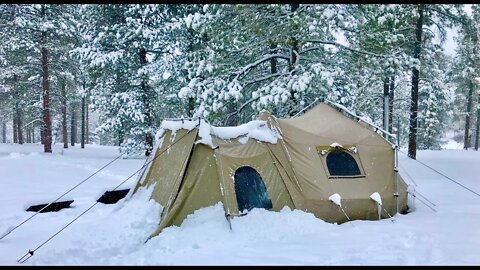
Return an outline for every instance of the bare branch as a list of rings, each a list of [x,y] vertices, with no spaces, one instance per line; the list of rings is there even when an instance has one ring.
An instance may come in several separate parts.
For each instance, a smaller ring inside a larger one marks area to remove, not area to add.
[[[252,98],[244,103],[239,109],[235,111],[228,114],[222,121],[225,123],[232,117],[235,115],[240,113],[246,106],[259,99],[259,97],[255,98]]]

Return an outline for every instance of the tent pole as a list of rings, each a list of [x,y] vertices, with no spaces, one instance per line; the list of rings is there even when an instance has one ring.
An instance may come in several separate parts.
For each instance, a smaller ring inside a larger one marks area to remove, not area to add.
[[[395,206],[396,212],[394,213],[399,213],[399,204],[398,199],[399,195],[398,186],[398,170],[396,167],[394,171],[395,173],[395,190],[394,194],[395,200]]]
[[[395,149],[395,194],[394,192],[396,207],[396,213],[399,213],[399,204],[398,200],[399,194],[398,173],[399,175],[398,165],[399,167],[398,153],[400,146],[400,120],[401,119],[397,118],[397,143]]]
[[[383,120],[384,130],[388,131],[389,121],[389,97],[387,92],[387,95],[384,95],[384,104],[383,108],[384,112],[384,118]],[[388,141],[388,134],[384,134],[384,136]]]
[[[399,183],[398,176],[399,172],[398,167],[398,151],[399,145],[397,145],[395,153],[396,155],[396,161],[395,168],[396,172],[395,176],[396,192],[395,196],[396,200],[396,213],[399,213],[399,204],[398,200],[399,194]]]

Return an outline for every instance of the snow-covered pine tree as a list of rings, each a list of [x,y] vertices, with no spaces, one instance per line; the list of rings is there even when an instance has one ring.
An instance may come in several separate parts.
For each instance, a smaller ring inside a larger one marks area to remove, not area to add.
[[[411,101],[410,114],[408,153],[409,157],[415,159],[416,157],[417,144],[418,114],[419,86],[421,73],[420,70],[423,64],[422,57],[423,51],[429,43],[433,41],[432,35],[430,35],[431,31],[428,27],[435,27],[441,37],[445,37],[445,27],[450,27],[455,23],[463,23],[463,13],[460,5],[437,5],[419,4],[417,5],[407,5],[404,10],[405,14],[409,13],[412,19],[412,31],[409,39],[412,56],[416,62],[413,66],[412,71]]]
[[[465,122],[464,129],[464,149],[469,149],[472,145],[472,124],[475,117],[475,112],[474,108],[479,107],[475,98],[478,94],[478,79],[480,75],[479,69],[480,53],[478,48],[479,44],[479,28],[475,20],[475,16],[479,18],[479,12],[477,7],[473,7],[473,18],[468,18],[459,32],[459,36],[457,40],[459,44],[457,48],[458,61],[456,66],[457,82],[458,87],[456,91],[460,94],[459,98],[461,101],[457,104],[461,114],[464,115]],[[476,131],[478,134],[478,127]]]
[[[418,149],[434,149],[439,150],[442,138],[445,134],[444,130],[448,127],[447,123],[451,122],[451,116],[450,112],[454,99],[454,87],[452,81],[450,72],[451,58],[447,56],[437,47],[437,51],[431,50],[425,50],[425,53],[432,51],[431,55],[425,56],[423,64],[425,67],[420,72],[421,79],[419,87],[419,105],[417,139],[417,145]]]
[[[290,116],[292,112],[298,110],[318,97],[327,97],[347,105],[351,97],[349,93],[351,85],[344,79],[344,67],[348,62],[345,57],[345,52],[356,53],[365,53],[338,43],[335,37],[335,33],[356,23],[345,5],[302,5],[295,7],[288,5],[227,5],[207,7],[203,15],[198,13],[190,18],[204,23],[199,26],[205,27],[209,44],[203,47],[210,52],[190,66],[197,67],[208,67],[202,76],[197,71],[180,93],[180,97],[196,97],[196,107],[194,115],[198,116],[209,117],[212,122],[225,124],[233,118],[238,118],[234,122],[245,122],[256,116],[261,109],[268,109],[280,116]]]
[[[75,51],[79,54],[86,65],[91,78],[91,104],[100,114],[101,124],[98,128],[98,132],[113,132],[122,151],[131,154],[144,150],[146,155],[150,153],[153,142],[153,132],[158,125],[154,121],[155,117],[153,108],[159,100],[153,85],[158,78],[162,78],[165,69],[160,67],[165,58],[173,54],[176,45],[167,38],[169,31],[167,25],[170,21],[172,10],[176,6],[162,5],[90,5],[85,8],[83,19],[87,26],[84,33],[85,42],[83,46]]]
[[[75,7],[71,5],[7,5],[3,6],[2,20],[5,16],[10,19],[4,22],[4,29],[2,37],[8,56],[12,58],[7,67],[14,72],[6,75],[12,79],[16,95],[20,94],[21,89],[25,87],[25,93],[22,97],[22,102],[27,103],[21,108],[29,108],[29,106],[38,106],[41,100],[41,108],[36,112],[43,116],[41,118],[29,116],[28,123],[23,124],[22,117],[16,117],[17,135],[20,128],[31,128],[35,123],[42,122],[42,140],[45,152],[51,152],[52,136],[52,113],[53,105],[52,94],[56,92],[56,85],[52,84],[52,74],[65,69],[67,60],[64,56],[69,49],[76,34],[75,27],[76,23],[72,15]],[[73,72],[70,68],[68,72]]]
[[[358,114],[365,114],[377,125],[384,126],[386,130],[393,131],[393,121],[398,119],[393,117],[395,107],[399,105],[395,101],[395,82],[402,78],[409,67],[411,60],[405,49],[406,35],[409,30],[408,23],[400,5],[359,5],[352,9],[358,22],[355,28],[344,29],[348,42],[364,51],[375,52],[375,54],[357,54],[351,55],[350,67],[347,74],[358,74],[352,77],[352,82],[357,81],[356,85],[357,95],[355,107]]]

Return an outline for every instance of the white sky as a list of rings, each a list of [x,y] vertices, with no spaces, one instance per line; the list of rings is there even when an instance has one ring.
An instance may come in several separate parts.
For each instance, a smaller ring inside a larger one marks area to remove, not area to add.
[[[444,44],[443,45],[443,46],[445,53],[451,56],[454,56],[455,54],[455,49],[457,48],[457,44],[455,40],[454,42],[454,37],[458,36],[457,35],[457,31],[458,30],[449,28],[448,30],[447,28],[447,36]]]
[[[455,50],[457,46],[456,40],[455,42],[453,38],[457,36],[457,28],[448,28],[447,31],[447,35],[445,43],[444,42],[443,47],[444,49],[446,54],[453,56],[455,55]],[[472,4],[468,4],[464,6],[465,13],[466,12],[470,17],[472,14]]]
[[[447,28],[446,32],[447,32],[446,40],[445,41],[443,45],[443,48],[446,54],[453,56],[455,55],[455,49],[457,48],[457,44],[455,40],[454,39],[457,35],[457,28]],[[336,37],[336,41],[341,44],[348,46],[348,43],[346,39],[342,33],[337,33]],[[473,15],[472,14],[472,5],[467,3],[464,7],[464,9],[469,16]],[[439,42],[437,39],[437,43]]]

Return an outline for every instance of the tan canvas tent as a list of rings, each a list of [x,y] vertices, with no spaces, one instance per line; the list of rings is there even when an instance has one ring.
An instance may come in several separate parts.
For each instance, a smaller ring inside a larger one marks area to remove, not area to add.
[[[288,119],[278,119],[266,112],[262,112],[258,120],[236,127],[212,127],[203,120],[193,121],[164,121],[158,134],[156,148],[149,158],[150,163],[140,177],[134,189],[133,194],[140,188],[149,187],[153,189],[151,197],[164,207],[159,215],[159,227],[150,237],[157,235],[167,226],[180,225],[187,216],[200,208],[223,203],[227,219],[245,213],[253,208],[264,208],[277,211],[286,206],[312,213],[317,217],[326,221],[341,223],[349,220],[386,218],[407,210],[407,186],[396,170],[395,161],[395,147],[381,136],[372,126],[350,118],[339,108],[324,103],[320,103],[301,116]],[[377,200],[372,194],[380,195]]]

